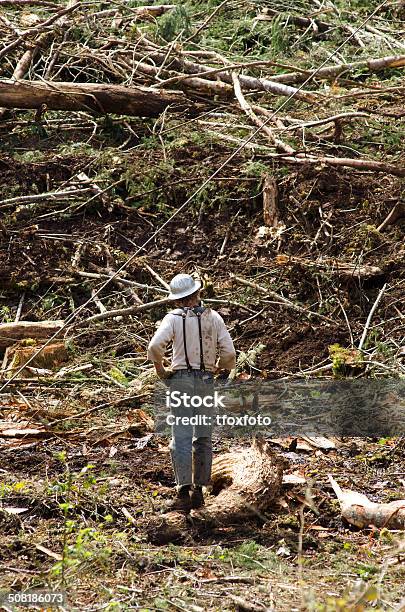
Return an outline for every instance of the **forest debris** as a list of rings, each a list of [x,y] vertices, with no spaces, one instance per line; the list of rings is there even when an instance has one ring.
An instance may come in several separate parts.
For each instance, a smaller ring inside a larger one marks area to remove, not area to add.
[[[380,232],[384,230],[388,225],[393,225],[397,221],[405,216],[405,204],[398,201],[394,206],[388,215],[382,223],[378,226],[377,231]]]
[[[134,524],[136,524],[136,520],[129,512],[126,507],[122,507],[121,510],[124,515],[127,519],[129,523]]]
[[[377,309],[378,305],[382,298],[385,292],[387,287],[387,283],[385,283],[379,292],[375,301],[370,311],[365,324],[362,336],[359,343],[358,350],[361,351],[365,342],[371,322],[374,314]]]
[[[152,544],[159,545],[164,545],[168,543],[193,543],[192,536],[186,513],[170,511],[159,516],[152,517],[151,520],[145,521],[142,525],[147,535],[148,539]],[[138,519],[137,524],[138,526],[143,522]]]
[[[0,106],[7,108],[37,109],[44,105],[50,110],[83,111],[92,111],[100,114],[113,113],[144,117],[158,117],[169,105],[174,112],[185,112],[191,115],[198,114],[199,105],[187,99],[182,92],[141,87],[94,83],[46,82],[22,80],[17,82],[6,80],[0,80]]]
[[[127,308],[108,311],[104,313],[100,314],[94,315],[82,321],[77,324],[79,326],[83,326],[88,324],[88,323],[107,319],[108,318],[112,318],[118,316],[125,316],[134,314],[138,312],[142,312],[162,305],[166,304],[170,301],[167,297],[163,299],[141,305],[135,305]]]
[[[382,269],[377,266],[348,262],[330,258],[322,257],[315,260],[311,260],[307,258],[296,256],[280,254],[275,257],[275,263],[278,265],[295,265],[316,269],[321,269],[338,276],[361,278],[369,278],[375,276],[379,276],[383,274]]]
[[[136,7],[133,9],[136,15],[136,19],[154,18],[155,17],[160,16],[165,13],[175,8],[177,6],[173,4],[167,4],[165,5],[143,6]]]
[[[198,514],[204,520],[213,520],[220,523],[224,521],[239,520],[244,516],[262,512],[269,508],[280,492],[283,472],[283,460],[272,451],[268,443],[260,439],[255,439],[250,447],[219,455],[213,460],[211,481],[212,489],[217,495],[207,497],[205,506]]]
[[[44,203],[50,201],[55,201],[73,198],[73,197],[87,193],[92,190],[88,188],[76,189],[72,187],[64,191],[47,192],[39,194],[24,196],[19,196],[6,199],[0,202],[0,209],[12,207],[17,204],[22,204],[23,206],[19,207],[19,210],[29,208],[33,208],[36,203]]]
[[[272,130],[268,124],[268,120],[262,121],[255,113],[252,108],[243,95],[238,75],[234,72],[232,72],[232,78],[235,94],[241,108],[245,113],[253,122],[257,126],[264,132],[271,142],[276,146],[276,150],[284,152],[288,154],[294,154],[295,150],[289,145],[283,142],[282,140],[275,136]]]
[[[42,33],[35,42],[35,44],[27,48],[17,63],[13,73],[13,79],[16,81],[23,79],[24,77],[29,71],[33,61],[42,49],[48,46],[54,36],[56,30],[62,26],[66,21],[67,13],[63,13],[54,23],[54,28],[50,31]],[[39,16],[34,13],[30,14],[23,14],[22,20],[25,17],[25,22],[21,25],[37,25],[38,20],[40,22]],[[69,0],[67,4],[66,8],[70,8],[75,4],[74,0]],[[0,118],[2,118],[7,109],[5,108],[0,108]],[[26,23],[28,16],[34,19],[34,24]]]
[[[35,546],[37,550],[56,560],[57,561],[62,561],[63,557],[61,554],[53,552],[53,551],[46,547],[40,544],[36,544]]]
[[[85,172],[79,172],[76,177],[78,181],[84,184],[89,187],[94,194],[100,196],[100,200],[106,205],[109,197],[105,194],[105,190],[102,190],[97,184],[93,182],[91,178],[87,176]]]
[[[29,510],[29,508],[25,507],[10,507],[4,506],[6,507],[1,507],[2,511],[7,513],[8,514],[17,515],[25,512]]]
[[[151,441],[153,437],[153,433],[150,433],[140,438],[136,441],[134,446],[136,450],[141,450],[148,446],[149,442]]]
[[[316,447],[308,440],[304,440],[303,437],[296,438],[289,436],[273,438],[269,440],[271,443],[293,452],[297,451],[302,451],[313,452]]]
[[[150,265],[143,261],[143,265],[149,272],[166,290],[166,291],[170,291],[170,287],[169,285]]]
[[[148,413],[141,409],[136,409],[130,413],[129,412],[128,418],[134,421],[127,430],[133,434],[138,436],[145,436],[145,432],[154,432],[154,420]]]
[[[22,321],[10,323],[4,323],[0,324],[0,351],[24,339],[45,339],[51,336],[62,328],[63,324],[62,320],[47,320],[38,322]]]
[[[312,103],[317,101],[318,94],[286,85],[269,79],[253,77],[245,75],[239,75],[240,84],[244,89],[259,91],[266,91],[274,94],[274,95],[289,97],[293,95],[296,99]],[[172,57],[170,67],[179,71],[187,73],[189,75],[186,79],[182,73],[176,77],[186,84],[190,83],[190,79],[196,78],[196,75],[201,75],[205,74],[210,75],[216,80],[220,79],[220,82],[232,84],[232,77],[230,73],[232,66],[226,66],[218,70],[213,71],[212,67],[202,64],[190,61],[181,57],[176,58]],[[148,58],[156,66],[163,65],[167,60],[166,54],[155,50],[149,49]],[[136,59],[141,60],[145,58],[145,52],[133,53]],[[200,79],[193,84],[198,85],[199,81],[205,81],[205,79]],[[221,58],[223,63],[227,64],[227,61]]]
[[[273,81],[293,84],[306,81],[310,77],[315,77],[318,79],[334,79],[344,73],[351,72],[362,68],[367,69],[372,72],[383,70],[387,68],[396,68],[405,66],[405,55],[395,55],[393,56],[387,56],[379,58],[370,58],[363,60],[354,62],[322,67],[316,70],[307,70],[298,72],[278,74],[272,77]]]
[[[289,119],[294,122],[289,127],[283,127],[281,131],[293,131],[298,129],[302,129],[308,127],[315,127],[323,125],[334,122],[336,127],[339,123],[341,125],[343,121],[359,117],[370,118],[370,114],[365,112],[348,112],[346,113],[341,113],[320,119],[302,122],[295,120]]]
[[[262,287],[256,283],[247,280],[236,275],[232,273],[229,275],[238,282],[245,285],[253,288],[260,292],[260,293],[265,294],[269,297],[275,299],[279,303],[305,314],[308,316],[313,315],[326,320],[333,322],[332,320],[325,316],[320,314],[313,311],[308,310],[302,307],[281,295],[277,293],[270,289]]]
[[[112,280],[126,286],[147,289],[156,292],[166,294],[168,293],[168,291],[157,287],[141,283],[119,276],[115,276]],[[80,270],[75,270],[74,274],[81,277],[93,279],[107,279],[111,277],[113,273],[102,273],[88,272]]]
[[[72,12],[82,4],[79,2],[71,2],[69,1],[67,6],[44,21],[33,27],[31,27],[24,31],[18,33],[18,37],[0,50],[0,60],[16,48],[20,46],[26,39],[47,29],[48,26],[58,21],[63,17]]]
[[[199,584],[211,584],[215,583],[224,584],[230,583],[241,584],[250,584],[250,585],[254,584],[254,579],[249,577],[232,575],[230,576],[221,576],[213,577],[209,578],[199,579]]]
[[[316,448],[324,450],[328,450],[335,449],[336,445],[334,441],[327,438],[323,436],[318,436],[302,435],[302,438],[308,442],[312,446]]]
[[[339,485],[333,477],[329,474],[329,479],[340,504],[343,517],[350,523],[360,528],[371,526],[379,528],[405,529],[405,499],[393,501],[388,503],[380,503],[372,502],[366,495],[350,490],[342,490]]]
[[[277,183],[273,176],[266,174],[263,179],[263,216],[264,224],[269,227],[276,228],[279,224],[278,194],[278,190]]]
[[[405,166],[397,166],[383,162],[368,160],[338,157],[324,156],[317,156],[310,154],[300,153],[295,156],[283,157],[278,158],[288,163],[294,163],[303,164],[307,163],[322,164],[333,166],[341,166],[355,168],[361,170],[367,170],[395,175],[401,177],[405,177]]]
[[[274,608],[269,608],[262,604],[257,604],[247,600],[239,596],[235,595],[228,595],[228,598],[236,605],[235,610],[239,612],[274,612]]]
[[[28,428],[30,427],[24,428],[17,428],[9,428],[0,430],[0,437],[13,438],[31,437],[48,438],[52,437],[52,433],[45,430],[46,429]]]
[[[59,9],[60,5],[50,2],[46,0],[0,0],[0,6],[24,6],[34,5],[48,7],[46,8]]]
[[[11,360],[5,366],[5,373],[6,377],[14,375],[16,370],[19,370],[23,366],[30,361],[31,367],[28,367],[20,371],[19,375],[22,377],[39,374],[35,369],[46,369],[42,374],[48,374],[50,368],[52,369],[61,363],[68,360],[68,354],[64,342],[51,344],[42,347],[38,345],[32,346],[15,346],[7,348],[7,358]],[[32,361],[29,360],[34,357]]]
[[[282,484],[285,485],[305,484],[308,481],[305,477],[298,474],[293,473],[291,474],[284,474],[282,480]]]
[[[75,366],[66,366],[57,371],[54,377],[55,379],[60,378],[62,378],[67,375],[78,372],[82,372],[87,371],[93,368],[94,367],[92,363],[88,363],[84,364]]]
[[[108,311],[107,310],[107,309],[101,301],[95,288],[93,288],[91,292],[91,293],[93,300],[97,306],[101,314],[103,314]]]

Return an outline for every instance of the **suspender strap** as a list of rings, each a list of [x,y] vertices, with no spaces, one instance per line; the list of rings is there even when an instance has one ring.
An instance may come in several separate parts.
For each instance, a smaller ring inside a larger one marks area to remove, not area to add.
[[[200,369],[205,372],[205,367],[203,355],[203,350],[202,331],[201,318],[201,314],[199,311],[197,314],[199,332],[200,352]]]
[[[203,353],[202,325],[201,322],[201,313],[197,312],[198,327],[199,331],[200,355],[200,371],[206,371],[205,367]],[[193,370],[189,361],[187,350],[186,331],[186,321],[187,313],[183,311],[182,315],[183,327],[183,339],[185,358],[187,369],[190,373]]]
[[[183,336],[184,350],[187,369],[190,373],[192,370],[191,364],[190,364],[187,351],[186,332],[186,312],[182,312],[183,330]]]

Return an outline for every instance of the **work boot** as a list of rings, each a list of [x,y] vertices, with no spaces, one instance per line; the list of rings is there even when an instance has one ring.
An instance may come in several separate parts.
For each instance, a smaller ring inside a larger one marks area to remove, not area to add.
[[[191,509],[190,489],[190,485],[185,485],[180,487],[175,498],[167,503],[165,507],[166,511],[183,511],[188,513]]]
[[[190,498],[191,498],[191,507],[194,509],[200,508],[200,507],[204,506],[204,499],[201,486],[194,486],[193,490],[192,490]]]

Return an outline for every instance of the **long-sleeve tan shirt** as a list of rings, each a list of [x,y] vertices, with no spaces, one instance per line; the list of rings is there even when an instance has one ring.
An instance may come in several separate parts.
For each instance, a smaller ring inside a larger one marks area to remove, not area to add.
[[[203,348],[203,357],[205,369],[214,372],[217,352],[219,356],[218,368],[230,370],[236,366],[236,355],[232,339],[221,316],[214,310],[206,308],[201,316],[201,321]],[[187,369],[184,349],[183,332],[183,322],[180,308],[165,316],[149,344],[147,354],[148,359],[154,362],[161,363],[169,343],[173,342],[172,370]],[[191,309],[187,311],[186,321],[186,339],[187,353],[190,364],[193,369],[200,369],[200,347],[198,323],[197,316]]]

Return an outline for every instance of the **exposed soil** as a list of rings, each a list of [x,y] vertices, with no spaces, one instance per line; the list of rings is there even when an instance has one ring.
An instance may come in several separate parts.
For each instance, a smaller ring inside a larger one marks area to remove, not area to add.
[[[150,388],[138,394],[131,386],[149,369],[145,356],[146,345],[166,306],[120,321],[110,319],[91,326],[71,328],[67,335],[73,342],[69,365],[92,364],[88,374],[8,386],[2,394],[1,417],[16,424],[28,417],[36,427],[62,418],[49,440],[25,439],[22,445],[0,445],[0,564],[2,588],[64,585],[77,610],[135,606],[147,610],[233,610],[232,594],[281,612],[293,610],[358,610],[357,602],[366,601],[362,609],[372,609],[367,589],[378,585],[379,609],[403,609],[404,559],[403,534],[386,530],[358,529],[345,523],[326,475],[331,472],[341,484],[381,502],[404,498],[404,449],[402,439],[338,439],[336,451],[294,451],[294,441],[277,451],[286,459],[286,471],[307,477],[306,485],[285,485],[278,505],[264,515],[225,526],[192,525],[173,542],[161,542],[146,530],[173,494],[174,481],[166,439],[153,435],[139,447],[139,435],[129,429],[137,407],[151,411]],[[246,164],[262,160],[248,154],[237,157],[205,195],[163,229],[142,254],[127,265],[127,278],[157,288],[159,284],[145,266],[146,262],[166,281],[179,272],[197,271],[205,281],[204,297],[221,313],[232,333],[239,355],[264,345],[254,361],[241,369],[245,375],[269,378],[306,375],[301,370],[331,364],[329,346],[334,345],[357,346],[372,305],[385,283],[389,287],[374,317],[366,349],[379,368],[359,372],[367,376],[398,375],[398,352],[403,343],[404,219],[378,233],[377,228],[402,196],[400,179],[321,167],[305,167],[285,172],[273,169],[279,185],[279,213],[286,229],[278,236],[259,232],[264,225],[260,175],[246,172]],[[13,320],[24,292],[22,320],[63,319],[86,301],[101,281],[79,277],[77,270],[100,273],[117,269],[187,197],[190,187],[187,178],[198,184],[230,151],[215,145],[208,155],[205,143],[176,148],[172,154],[177,164],[165,172],[161,167],[161,150],[128,151],[125,166],[112,161],[107,182],[121,181],[104,201],[41,201],[38,206],[7,205],[0,223],[0,306],[3,321]],[[0,157],[1,199],[61,189],[80,170],[97,177],[97,155],[51,152],[55,142],[30,136],[15,144],[44,153],[40,161],[16,159],[4,151]],[[231,278],[231,274],[253,281],[315,313],[307,316]],[[107,309],[126,307],[132,303],[120,287],[109,285],[99,296]],[[379,267],[371,276],[338,275],[335,263]],[[135,178],[132,187],[127,175],[135,167],[139,175],[159,166],[152,186]],[[163,296],[152,289],[136,290],[144,303]],[[215,439],[215,453],[234,447],[234,440]],[[79,315],[80,320],[99,312],[91,303]],[[62,576],[60,555],[66,542],[68,563]],[[103,407],[79,419],[74,416],[99,405]],[[3,507],[26,508],[19,514],[8,514]],[[110,380],[113,368],[120,369],[123,379]],[[79,267],[72,264],[81,243]],[[219,256],[231,220],[223,256]]]

